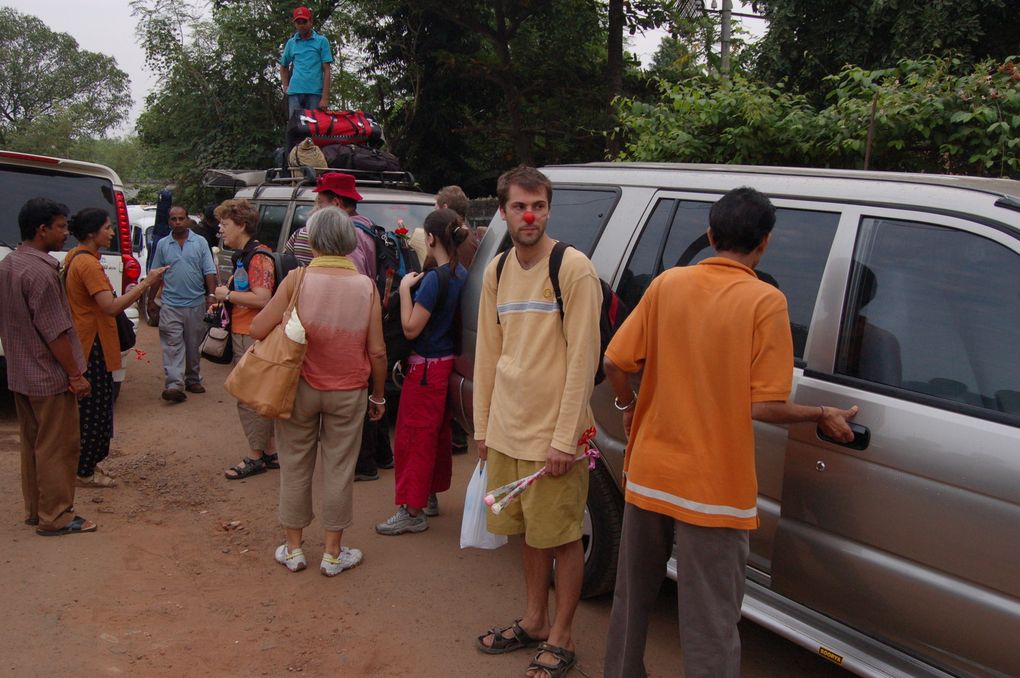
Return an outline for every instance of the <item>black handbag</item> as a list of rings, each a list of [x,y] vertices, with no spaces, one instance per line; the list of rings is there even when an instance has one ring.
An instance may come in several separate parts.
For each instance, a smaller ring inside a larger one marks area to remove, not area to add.
[[[125,351],[134,347],[136,343],[136,334],[133,324],[124,311],[120,311],[115,317],[120,349],[121,351]]]

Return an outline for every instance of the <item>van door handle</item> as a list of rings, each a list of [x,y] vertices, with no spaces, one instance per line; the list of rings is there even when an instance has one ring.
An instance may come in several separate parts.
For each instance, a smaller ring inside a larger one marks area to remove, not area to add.
[[[870,430],[865,426],[855,423],[847,422],[854,434],[854,439],[849,442],[840,441],[825,434],[820,427],[816,427],[816,435],[822,440],[838,445],[858,450],[864,450],[870,445]]]

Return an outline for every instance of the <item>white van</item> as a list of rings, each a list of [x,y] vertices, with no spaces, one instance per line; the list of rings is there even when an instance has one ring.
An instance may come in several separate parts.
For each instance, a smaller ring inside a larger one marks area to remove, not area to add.
[[[132,253],[131,235],[126,202],[120,178],[111,168],[96,164],[24,153],[0,150],[0,260],[21,242],[17,213],[30,198],[44,197],[66,205],[70,215],[85,207],[97,207],[108,211],[118,236],[102,254],[103,267],[118,294],[122,294],[138,282],[142,267]],[[114,372],[115,394],[126,376],[127,352],[121,369]],[[6,388],[6,361],[0,344],[0,383]],[[138,313],[136,308],[130,306],[125,312],[137,327]],[[76,245],[75,237],[69,235],[65,245],[65,252]],[[64,252],[54,252],[53,256],[62,261]]]

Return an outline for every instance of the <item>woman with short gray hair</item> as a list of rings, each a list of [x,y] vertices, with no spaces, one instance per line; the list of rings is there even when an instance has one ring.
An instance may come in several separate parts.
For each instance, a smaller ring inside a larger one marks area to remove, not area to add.
[[[276,548],[275,559],[294,573],[308,566],[301,546],[303,531],[313,519],[311,482],[318,452],[321,448],[323,475],[322,521],[326,531],[320,573],[331,577],[362,562],[362,551],[341,545],[343,532],[353,521],[353,483],[366,409],[372,422],[383,418],[385,403],[386,354],[382,331],[381,308],[375,282],[358,272],[348,256],[358,242],[350,218],[338,208],[332,207],[315,212],[308,221],[309,239],[314,255],[298,290],[299,271],[291,271],[269,303],[252,322],[251,335],[263,339],[282,319],[293,294],[299,294],[295,310],[306,333],[307,349],[291,417],[276,422],[281,475],[279,518],[286,535],[285,543]],[[365,387],[371,382],[371,395]]]

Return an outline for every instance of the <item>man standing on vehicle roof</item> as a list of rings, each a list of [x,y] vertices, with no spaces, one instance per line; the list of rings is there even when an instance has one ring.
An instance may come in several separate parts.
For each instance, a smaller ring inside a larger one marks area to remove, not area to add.
[[[288,98],[288,117],[298,110],[313,109],[326,110],[328,106],[331,80],[331,64],[333,60],[328,39],[312,30],[312,14],[306,6],[299,6],[293,12],[293,22],[297,31],[287,42],[279,62],[282,87]]]
[[[502,174],[497,185],[500,215],[506,222],[514,247],[505,258],[492,260],[485,270],[479,311],[474,383],[474,425],[479,457],[487,463],[488,491],[546,468],[546,474],[498,515],[488,515],[488,529],[495,534],[521,535],[527,598],[526,610],[520,621],[492,629],[476,639],[480,650],[490,655],[539,646],[525,674],[532,678],[560,678],[576,664],[571,626],[583,583],[584,559],[581,538],[588,483],[588,464],[575,462],[582,436],[594,423],[589,403],[599,354],[600,281],[591,262],[575,248],[564,250],[558,277],[562,305],[558,304],[550,274],[550,256],[556,243],[546,232],[553,190],[549,179],[535,168],[521,166]],[[548,593],[555,560],[555,619],[549,624]]]
[[[45,537],[96,531],[97,525],[74,513],[75,479],[78,465],[80,436],[77,398],[89,396],[92,387],[83,375],[86,365],[79,339],[72,322],[69,305],[58,271],[58,261],[48,253],[62,250],[68,234],[66,207],[44,198],[34,198],[23,204],[18,216],[22,243],[0,262],[0,339],[6,352],[9,388],[14,396],[20,433],[22,490],[25,504],[25,524],[37,526],[37,533]]]
[[[758,279],[753,270],[765,253],[775,221],[775,209],[767,197],[749,187],[730,190],[711,207],[707,236],[717,255],[693,266],[668,269],[654,280],[606,349],[604,364],[628,438],[625,462],[625,506],[615,593],[607,640],[604,671],[606,678],[640,678],[646,675],[643,659],[648,619],[672,553],[676,555],[678,610],[685,678],[738,678],[740,671],[740,641],[737,625],[740,619],[750,532],[758,526],[753,420],[778,424],[813,422],[832,438],[850,442],[854,436],[847,422],[858,410],[788,403],[793,371],[793,348],[786,298],[777,288]],[[630,375],[643,370],[640,396],[632,390]]]
[[[153,260],[153,267],[170,266],[162,278],[162,305],[159,311],[159,328],[165,384],[161,397],[169,402],[178,403],[188,399],[185,391],[196,394],[205,392],[200,372],[200,347],[207,329],[204,319],[207,304],[215,303],[216,269],[207,241],[190,228],[190,221],[186,209],[175,205],[170,211],[171,234],[158,242]],[[154,294],[150,303],[150,314],[155,314]]]

